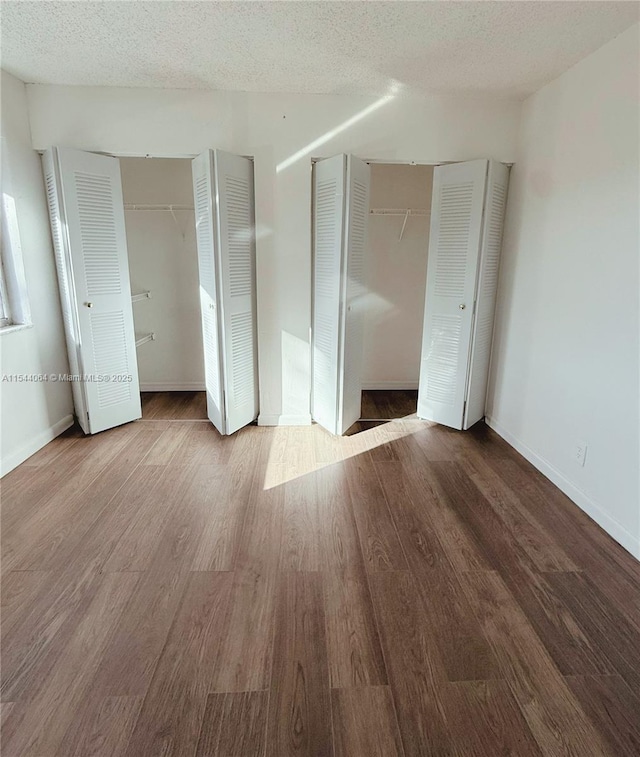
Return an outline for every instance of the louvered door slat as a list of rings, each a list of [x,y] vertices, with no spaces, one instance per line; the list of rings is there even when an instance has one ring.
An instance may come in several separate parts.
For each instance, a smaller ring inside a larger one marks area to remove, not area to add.
[[[474,161],[437,167],[434,171],[434,177],[422,351],[418,406],[418,415],[423,418],[461,429],[463,422],[473,318],[473,312],[487,168],[487,160]]]
[[[79,422],[86,432],[93,433],[142,417],[140,401],[120,172],[118,159],[65,148],[51,148],[44,156],[45,177],[70,366],[74,376],[74,401]]]
[[[123,310],[116,310],[111,312],[91,313],[90,318],[94,364],[97,372],[102,375],[112,372],[116,374],[125,375],[130,374],[130,363],[126,348],[126,325]],[[103,409],[129,401],[131,397],[131,383],[119,382],[97,382],[97,398],[99,408]]]

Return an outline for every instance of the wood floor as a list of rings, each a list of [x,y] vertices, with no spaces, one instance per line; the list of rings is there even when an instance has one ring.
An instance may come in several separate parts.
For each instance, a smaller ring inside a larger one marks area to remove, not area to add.
[[[206,403],[206,392],[145,392],[141,393],[143,420],[207,420]]]
[[[417,400],[418,394],[417,390],[364,390],[362,393],[361,422],[368,422],[378,420],[395,420],[415,416],[417,408]]]
[[[531,756],[618,757],[640,753],[640,565],[533,468],[482,424],[465,434],[411,420],[383,424],[337,440],[318,427],[264,428],[252,426],[224,439],[206,422],[178,418],[197,409],[199,398],[186,398],[182,411],[158,395],[145,399],[145,419],[86,439],[72,431],[58,438],[3,479],[2,699],[3,757],[322,757]]]

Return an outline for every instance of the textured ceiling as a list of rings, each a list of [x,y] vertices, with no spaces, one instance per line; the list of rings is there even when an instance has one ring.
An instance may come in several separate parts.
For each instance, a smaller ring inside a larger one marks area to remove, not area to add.
[[[81,85],[209,89],[266,92],[384,94],[394,91],[480,94],[525,97],[637,21],[640,6],[634,2],[491,2],[357,2],[192,2],[188,0],[119,2],[40,2],[5,0],[2,4],[2,67],[27,82]]]

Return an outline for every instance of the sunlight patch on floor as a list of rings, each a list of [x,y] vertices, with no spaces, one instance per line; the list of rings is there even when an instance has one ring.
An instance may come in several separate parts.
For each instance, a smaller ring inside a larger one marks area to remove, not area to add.
[[[271,442],[263,486],[263,490],[271,489],[315,472],[346,459],[354,457],[404,437],[410,436],[425,429],[430,423],[418,419],[412,415],[402,419],[391,421],[351,435],[339,437],[333,436],[318,425],[293,427],[280,427],[272,429]]]

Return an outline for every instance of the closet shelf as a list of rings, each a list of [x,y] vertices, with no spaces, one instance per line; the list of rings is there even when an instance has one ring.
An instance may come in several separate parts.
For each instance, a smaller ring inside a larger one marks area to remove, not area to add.
[[[194,206],[190,205],[172,204],[124,204],[125,211],[167,211],[171,212],[183,210],[194,210]]]
[[[136,339],[135,343],[137,347],[150,341],[155,340],[155,332],[145,334],[136,334]]]
[[[135,293],[137,294],[132,294],[131,299],[132,303],[140,301],[151,298],[151,292],[149,291],[143,291],[145,292]]]

